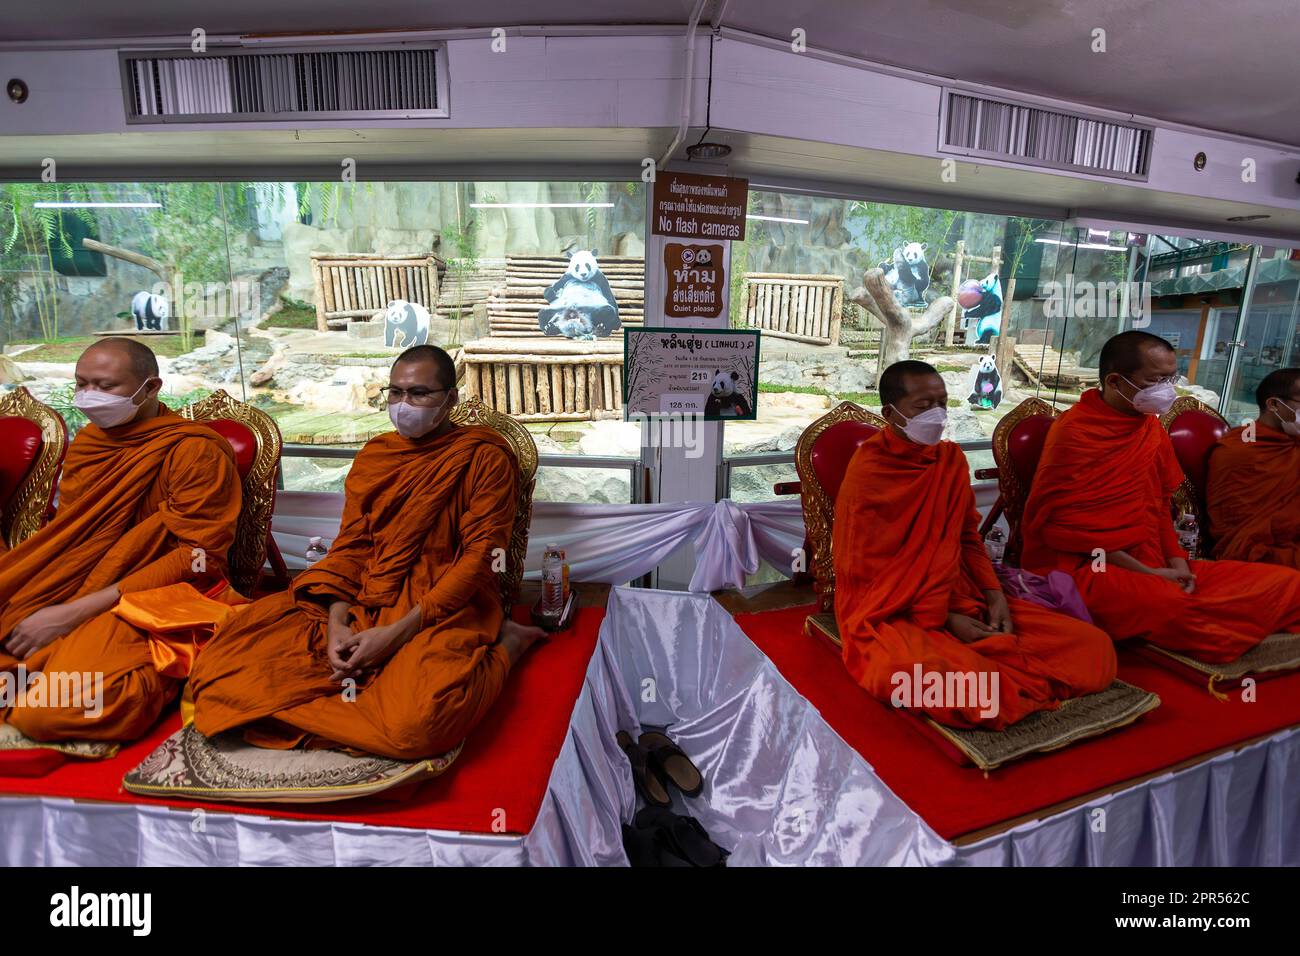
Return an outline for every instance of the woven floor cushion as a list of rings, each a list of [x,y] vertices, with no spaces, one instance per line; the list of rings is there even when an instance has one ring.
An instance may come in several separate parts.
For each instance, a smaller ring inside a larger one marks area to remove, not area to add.
[[[9,724],[0,723],[0,776],[20,776],[25,777],[42,776],[71,759],[107,759],[116,755],[120,748],[119,743],[80,740],[53,742],[43,742],[30,739]]]
[[[1204,663],[1184,654],[1145,643],[1140,647],[1145,656],[1158,662],[1174,664],[1173,669],[1193,678],[1207,681],[1210,692],[1217,697],[1227,699],[1215,686],[1220,683],[1239,681],[1248,676],[1280,673],[1300,668],[1300,634],[1271,634],[1236,660],[1225,663]]]
[[[1106,690],[1064,701],[1058,709],[1035,712],[1001,731],[954,728],[942,725],[928,717],[923,718],[932,731],[946,740],[979,768],[987,771],[1032,754],[1048,752],[1124,727],[1161,704],[1158,695],[1116,679]]]
[[[123,779],[125,790],[143,795],[227,802],[280,802],[307,803],[328,802],[367,796],[430,779],[444,772],[454,762],[463,745],[435,758],[409,762],[374,756],[355,756],[336,750],[273,750],[248,745],[237,730],[207,738],[188,725],[170,736]]]
[[[942,725],[925,715],[904,711],[909,716],[918,717],[919,729],[953,759],[962,764],[972,764],[986,771],[1031,754],[1051,751],[1125,726],[1159,705],[1159,696],[1116,679],[1107,689],[1098,693],[1068,700],[1055,710],[1037,712],[1001,731],[958,729]],[[834,614],[826,612],[808,616],[805,623],[806,632],[840,649],[842,644]]]

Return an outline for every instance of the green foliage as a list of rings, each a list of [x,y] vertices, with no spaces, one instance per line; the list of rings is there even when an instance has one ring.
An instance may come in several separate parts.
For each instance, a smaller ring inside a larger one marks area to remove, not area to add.
[[[933,265],[940,255],[947,252],[954,239],[954,227],[960,214],[956,211],[858,201],[851,201],[846,218],[864,225],[870,238],[877,239],[881,244],[873,257],[883,259],[891,256],[894,248],[909,242],[918,242],[924,244],[928,261]]]

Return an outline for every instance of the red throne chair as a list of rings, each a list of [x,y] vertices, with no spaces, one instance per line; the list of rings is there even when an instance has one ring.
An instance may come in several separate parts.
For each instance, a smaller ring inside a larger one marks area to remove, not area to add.
[[[834,618],[834,571],[831,546],[831,530],[836,498],[849,463],[858,447],[887,424],[883,418],[851,402],[844,402],[806,427],[796,445],[795,460],[799,481],[777,484],[773,490],[778,494],[800,494],[806,533],[805,551],[818,597],[819,612],[809,617],[804,629],[820,632],[838,645],[839,641]]]
[[[1219,439],[1230,430],[1231,426],[1215,409],[1190,396],[1183,396],[1177,399],[1160,421],[1170,436],[1176,455],[1186,478],[1173,497],[1174,506],[1181,512],[1189,511],[1196,516],[1200,539],[1200,558],[1208,557],[1211,546],[1206,498],[1209,454]]]
[[[235,451],[236,464],[242,483],[243,502],[235,539],[228,556],[229,579],[232,586],[250,598],[263,582],[263,566],[269,561],[272,570],[271,583],[262,590],[279,590],[289,585],[287,566],[270,532],[276,492],[276,478],[282,445],[281,434],[271,417],[259,409],[234,399],[221,389],[209,397],[179,410],[182,416],[205,424],[225,437]]]
[[[980,527],[981,536],[987,535],[999,518],[1005,516],[1010,531],[1003,560],[1010,565],[1018,565],[1022,544],[1021,523],[1032,480],[1042,453],[1049,429],[1059,413],[1053,406],[1037,398],[1032,397],[1023,401],[999,421],[993,433],[994,469],[976,469],[975,476],[979,480],[997,479],[999,486],[999,496]]]
[[[68,445],[67,425],[55,410],[35,399],[25,388],[19,387],[0,396],[0,543],[11,549],[40,529],[52,517],[54,493]]]

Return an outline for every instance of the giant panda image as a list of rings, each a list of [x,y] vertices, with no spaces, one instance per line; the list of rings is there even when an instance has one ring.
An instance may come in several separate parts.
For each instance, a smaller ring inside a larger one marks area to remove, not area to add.
[[[589,323],[593,336],[606,337],[621,327],[616,300],[597,262],[598,250],[570,251],[568,267],[564,275],[542,294],[548,305],[538,312],[539,327],[546,335],[566,335],[572,338],[592,337],[589,335],[572,335],[565,329],[580,329]],[[573,321],[573,310],[585,317],[586,323]]]
[[[401,300],[392,300],[385,311],[384,335],[386,347],[404,349],[419,345],[428,344],[431,317],[427,309],[422,305]]]
[[[976,409],[996,409],[1001,402],[1002,394],[1000,375],[994,359],[991,355],[983,355],[972,369],[971,392],[967,399],[968,403]]]
[[[163,296],[140,290],[132,297],[131,312],[134,317],[136,331],[168,331],[169,303]]]
[[[880,267],[885,270],[885,280],[893,289],[899,304],[905,307],[914,306],[925,306],[926,302],[924,295],[930,284],[930,266],[926,258],[923,244],[912,242],[895,249],[892,262],[888,261],[881,263]]]
[[[744,417],[750,415],[751,409],[744,395],[737,391],[736,387],[739,377],[737,372],[724,373],[720,370],[715,370],[715,376],[705,406],[705,418]]]
[[[988,344],[994,336],[1000,334],[1001,318],[1003,307],[1000,278],[997,273],[992,273],[978,284],[979,300],[972,306],[966,307],[965,295],[959,293],[959,304],[963,304],[963,325],[971,330],[970,344]],[[974,292],[974,283],[969,280],[963,286],[962,293]]]

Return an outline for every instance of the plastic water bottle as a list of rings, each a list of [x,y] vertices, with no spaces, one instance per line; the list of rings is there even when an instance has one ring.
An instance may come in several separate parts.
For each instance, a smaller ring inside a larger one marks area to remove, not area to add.
[[[1002,565],[1005,549],[1005,537],[1000,527],[995,526],[986,537],[986,549],[993,565]]]
[[[323,539],[318,536],[314,536],[309,539],[309,543],[305,553],[305,559],[308,565],[312,565],[318,561],[326,555],[327,550],[323,543]]]
[[[1195,515],[1191,512],[1183,512],[1175,523],[1175,527],[1180,547],[1187,552],[1189,561],[1197,559],[1199,547],[1199,530]]]
[[[542,580],[543,588],[541,613],[548,616],[559,617],[563,611],[565,599],[565,553],[555,544],[548,544],[545,549],[542,566]]]

